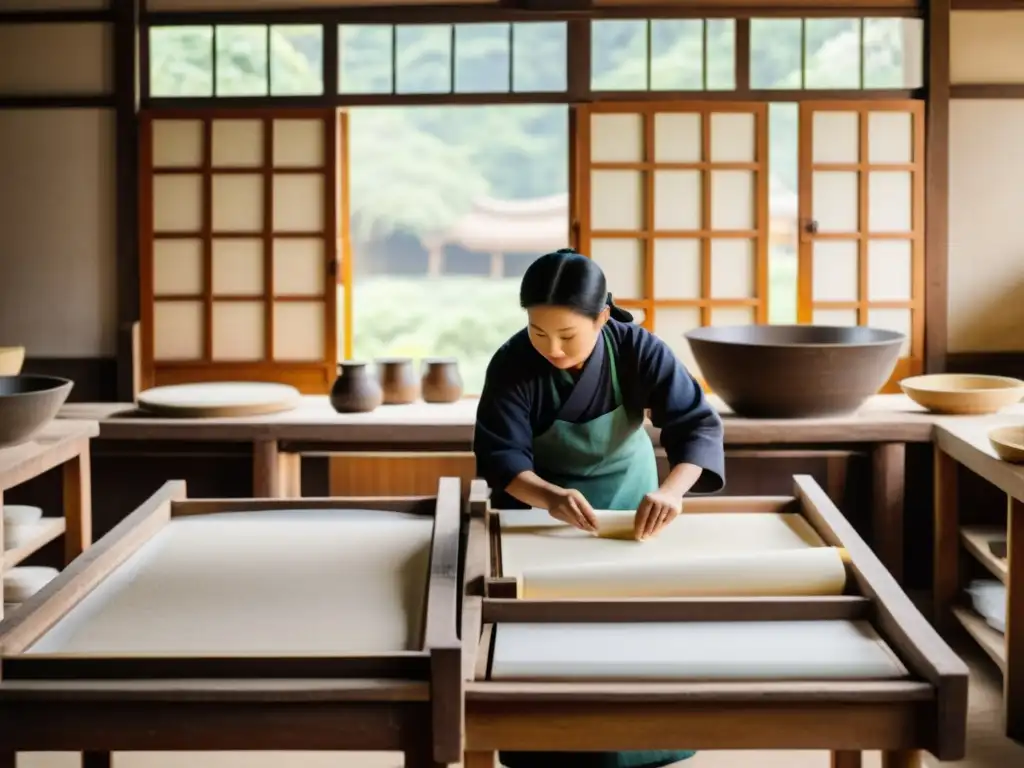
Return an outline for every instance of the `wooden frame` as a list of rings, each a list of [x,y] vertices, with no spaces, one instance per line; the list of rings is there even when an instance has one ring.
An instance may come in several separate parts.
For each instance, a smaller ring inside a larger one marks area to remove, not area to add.
[[[590,104],[575,107],[570,145],[573,158],[573,235],[581,252],[591,256],[593,240],[604,238],[634,239],[643,242],[643,296],[636,298],[622,296],[615,299],[622,307],[642,309],[645,313],[643,326],[656,333],[658,308],[699,308],[702,325],[710,325],[712,311],[717,307],[750,307],[756,324],[768,321],[768,252],[769,230],[768,193],[768,104],[736,102],[688,102],[651,101]],[[635,231],[595,230],[591,216],[591,173],[596,170],[623,170],[641,172],[643,185],[641,198],[643,229]],[[659,170],[696,171],[701,174],[701,226],[697,231],[656,230],[654,220],[655,198],[655,173]],[[696,299],[656,299],[655,294],[655,242],[657,238],[673,239],[686,238],[700,240],[701,296]],[[712,262],[711,246],[714,238],[741,239],[753,241],[754,298],[746,299],[716,299],[711,296]],[[712,172],[717,171],[745,171],[752,174],[754,229],[739,231],[714,230],[711,223],[712,193]],[[640,115],[642,122],[642,162],[601,162],[592,160],[591,119],[596,114]],[[701,124],[701,160],[694,162],[659,162],[655,156],[655,114],[700,114]],[[752,114],[754,121],[754,162],[716,162],[711,159],[711,136],[710,115],[720,113]]]
[[[99,423],[94,420],[70,420],[58,419],[47,424],[27,442],[0,449],[0,509],[4,505],[4,492],[60,466],[62,474],[63,516],[44,516],[34,537],[20,546],[0,552],[0,569],[4,572],[14,567],[52,541],[64,535],[64,562],[70,563],[92,545],[91,439],[99,435]],[[0,541],[3,541],[3,520],[0,516]],[[0,619],[5,614],[0,605]]]
[[[339,227],[338,140],[345,135],[336,109],[299,110],[287,109],[245,109],[165,110],[141,113],[140,150],[140,261],[142,388],[202,380],[273,380],[291,384],[306,392],[324,392],[334,378],[338,355],[336,278],[339,246],[344,243],[347,220]],[[262,360],[239,362],[213,360],[214,304],[237,302],[262,303],[264,348]],[[324,347],[321,360],[306,362],[274,359],[275,305],[288,302],[322,302],[324,313]],[[324,294],[289,296],[274,293],[274,240],[295,238],[324,241]],[[277,231],[273,225],[274,177],[293,174],[323,176],[323,226],[320,232]],[[203,307],[203,348],[201,360],[155,360],[155,309],[157,302],[201,302]],[[213,231],[213,178],[241,175],[262,177],[262,228],[259,232]],[[261,240],[263,263],[261,294],[213,295],[213,244],[214,240]],[[200,176],[202,221],[200,231],[156,231],[153,214],[155,177],[181,175]],[[159,240],[201,240],[203,281],[201,294],[155,295],[155,243]],[[274,164],[274,121],[291,119],[323,121],[323,164],[293,167]],[[214,122],[235,120],[260,121],[263,157],[259,166],[214,166],[212,151]],[[196,121],[202,124],[202,161],[199,167],[181,166],[157,167],[154,158],[153,123],[174,120]]]
[[[739,749],[832,749],[836,765],[859,766],[859,751],[883,749],[890,765],[911,766],[920,750],[928,750],[941,760],[961,759],[965,752],[968,670],[921,615],[858,534],[810,476],[796,476],[793,497],[711,498],[688,501],[686,512],[798,510],[828,545],[845,548],[855,593],[833,598],[766,598],[557,601],[518,600],[487,595],[500,583],[500,564],[492,555],[492,513],[484,484],[475,482],[471,494],[463,621],[466,688],[466,768],[489,766],[497,750]],[[487,680],[491,627],[495,622],[698,621],[849,618],[866,615],[915,677],[910,681],[791,683],[778,682],[650,683],[498,683]],[[470,642],[479,637],[475,653]]]
[[[925,358],[925,142],[925,103],[921,101],[884,101],[880,102],[851,101],[802,103],[800,109],[800,142],[799,225],[798,322],[811,324],[815,309],[856,310],[859,324],[868,326],[870,309],[907,309],[911,314],[910,355],[900,360],[883,392],[898,392],[898,383],[902,378],[923,373]],[[854,172],[858,175],[858,227],[856,233],[818,233],[813,228],[812,192],[814,173],[823,171]],[[871,233],[868,228],[869,175],[872,170],[905,172],[911,174],[911,233]],[[856,301],[817,301],[813,292],[814,244],[820,241],[851,241],[857,241],[858,280]],[[872,240],[909,241],[911,245],[911,297],[909,301],[871,301],[869,294],[869,265],[868,242]],[[858,116],[859,161],[855,163],[815,163],[813,159],[814,141],[814,116],[815,112],[856,112]],[[902,112],[910,115],[912,135],[911,144],[912,161],[906,164],[892,163],[871,163],[869,153],[869,115],[873,112]]]
[[[1024,742],[1024,564],[1024,469],[1002,461],[991,454],[985,433],[992,423],[983,429],[967,424],[937,426],[933,455],[934,467],[933,620],[945,635],[962,628],[991,659],[1003,674],[1003,713],[1006,737]],[[1006,493],[1006,525],[996,527],[960,525],[959,479],[962,467]],[[961,593],[962,580],[967,569],[963,566],[974,562],[1006,586],[1006,628],[1002,635],[987,624],[980,614],[967,605]],[[995,556],[988,544],[1000,540],[1006,547],[1005,558]]]
[[[237,511],[256,511],[295,508],[294,502],[264,499],[188,499],[184,481],[169,482],[0,626],[0,661],[4,678],[0,686],[0,741],[9,751],[63,750],[101,752],[130,750],[275,749],[379,750],[406,751],[408,765],[456,762],[461,755],[462,717],[461,644],[458,637],[458,556],[463,504],[458,478],[441,478],[436,497],[303,499],[302,508],[379,509],[434,516],[421,650],[396,653],[349,656],[247,656],[243,657],[95,656],[23,653],[175,517]]]

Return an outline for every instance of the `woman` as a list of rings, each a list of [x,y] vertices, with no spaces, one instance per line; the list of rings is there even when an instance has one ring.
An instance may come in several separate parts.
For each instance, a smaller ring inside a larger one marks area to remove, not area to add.
[[[540,257],[527,270],[521,283],[520,304],[528,313],[528,326],[511,337],[491,359],[479,405],[474,440],[478,474],[492,487],[494,508],[533,507],[547,509],[554,518],[586,531],[596,531],[595,509],[636,509],[633,534],[638,540],[654,536],[679,515],[686,492],[713,493],[724,487],[723,425],[697,383],[662,340],[631,322],[633,316],[613,304],[603,272],[596,263],[568,248]],[[502,753],[501,762],[509,768],[658,768],[694,756],[689,750],[598,753]],[[671,467],[666,479],[660,484],[653,444],[643,426],[645,408],[649,408]]]

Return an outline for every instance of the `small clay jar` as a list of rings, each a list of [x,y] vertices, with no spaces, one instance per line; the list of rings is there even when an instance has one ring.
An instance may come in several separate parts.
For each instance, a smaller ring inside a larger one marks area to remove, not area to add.
[[[422,378],[422,396],[424,401],[428,403],[450,403],[458,401],[463,395],[463,382],[459,372],[457,360],[453,358],[429,358],[425,361],[425,371]]]
[[[381,358],[376,360],[378,380],[383,391],[383,404],[407,404],[415,402],[419,395],[420,385],[411,358]]]
[[[330,402],[335,411],[342,413],[355,413],[372,411],[382,404],[383,396],[382,388],[376,379],[370,375],[365,361],[346,361],[338,364],[338,375],[331,389]]]

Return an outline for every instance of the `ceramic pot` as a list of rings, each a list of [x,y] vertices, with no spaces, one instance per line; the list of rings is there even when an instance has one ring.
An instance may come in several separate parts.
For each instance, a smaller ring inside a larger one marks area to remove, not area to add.
[[[330,395],[330,402],[335,411],[342,413],[370,412],[380,406],[383,400],[383,392],[377,380],[370,375],[366,363],[362,361],[346,361],[338,364],[339,374],[332,387]]]
[[[411,358],[382,358],[376,360],[378,380],[383,391],[383,404],[407,404],[415,402],[419,395],[420,385]]]
[[[459,372],[457,360],[453,358],[430,358],[425,361],[425,371],[422,378],[422,396],[424,401],[430,403],[450,403],[458,401],[463,393],[463,382]]]

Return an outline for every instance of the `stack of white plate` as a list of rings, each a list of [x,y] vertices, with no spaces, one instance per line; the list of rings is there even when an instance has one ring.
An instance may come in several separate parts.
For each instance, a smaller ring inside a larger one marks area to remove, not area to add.
[[[1005,633],[1006,623],[1006,605],[1007,593],[1006,586],[999,581],[991,580],[973,580],[966,591],[971,597],[975,611],[980,614],[993,629]]]
[[[25,566],[13,568],[3,574],[3,597],[5,608],[10,608],[27,600],[44,587],[59,574],[56,568],[41,566]]]
[[[3,528],[4,550],[14,549],[23,545],[30,541],[36,533],[43,514],[42,508],[23,505],[3,505]]]

